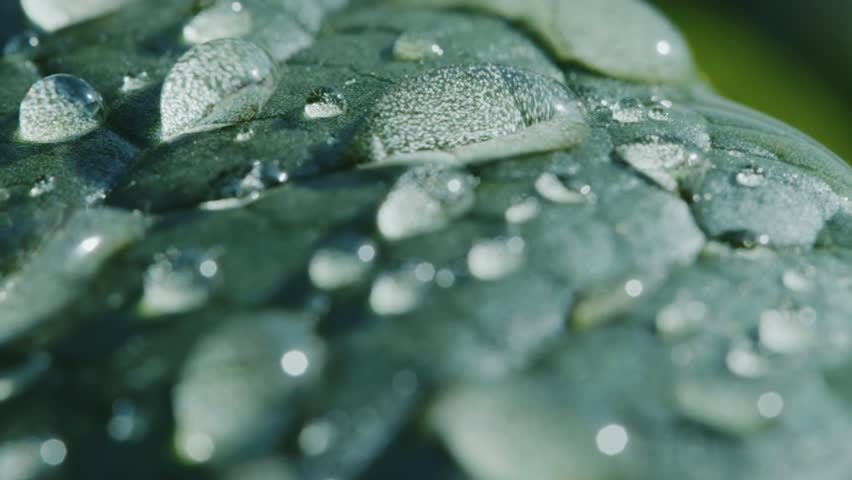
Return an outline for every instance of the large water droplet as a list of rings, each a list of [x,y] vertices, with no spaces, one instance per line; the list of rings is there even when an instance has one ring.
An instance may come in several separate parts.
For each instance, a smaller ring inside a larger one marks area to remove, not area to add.
[[[472,208],[475,200],[474,189],[478,182],[477,178],[467,173],[439,166],[428,165],[416,168],[402,175],[379,208],[377,216],[378,228],[387,239],[396,240],[440,229],[449,224],[452,220],[461,216]]]
[[[737,183],[742,186],[750,188],[755,188],[764,184],[766,180],[763,169],[759,168],[748,167],[737,173],[735,177]]]
[[[766,310],[761,314],[758,332],[761,344],[773,352],[784,354],[793,354],[801,352],[813,344],[815,340],[815,333],[812,328],[815,320],[815,312],[811,309],[782,308]]]
[[[575,96],[565,87],[551,78],[513,67],[494,65],[467,65],[435,69],[401,83],[378,101],[366,124],[356,137],[354,147],[360,157],[376,162],[387,163],[431,160],[464,163],[523,154],[569,148],[580,142],[587,133],[585,120]]]
[[[67,74],[55,74],[38,81],[29,90],[20,105],[20,138],[25,141],[36,143],[56,143],[77,138],[99,127],[104,117],[104,107],[101,95],[92,87],[82,79]]]
[[[336,117],[346,112],[347,106],[347,102],[341,93],[336,90],[325,87],[321,87],[312,91],[307,97],[304,109],[305,117],[311,119],[319,119]]]
[[[222,39],[196,46],[181,57],[166,77],[161,97],[162,137],[168,139],[186,133],[219,127],[250,119],[257,115],[275,89],[277,78],[277,69],[269,55],[261,48],[249,42],[232,39]]]
[[[21,6],[24,12],[33,23],[45,31],[52,32],[66,27],[78,23],[104,15],[120,8],[132,0],[21,0]]]
[[[623,160],[638,171],[662,187],[670,191],[677,190],[679,178],[691,171],[703,167],[704,163],[701,156],[697,153],[680,144],[666,142],[653,135],[647,142],[633,143],[617,147],[616,151]]]

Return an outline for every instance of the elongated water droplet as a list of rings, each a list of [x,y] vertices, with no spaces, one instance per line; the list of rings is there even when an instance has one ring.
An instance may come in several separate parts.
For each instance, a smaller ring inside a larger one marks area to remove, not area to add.
[[[676,386],[675,393],[676,406],[683,415],[693,421],[723,433],[743,437],[768,427],[772,424],[771,420],[780,414],[777,399],[764,398],[765,392],[761,392],[752,386],[747,386],[731,381],[710,380],[683,382]]]
[[[71,25],[101,16],[116,10],[132,0],[21,0],[21,6],[24,12],[31,21],[40,28],[46,31],[51,32],[64,28]]]
[[[461,216],[472,208],[475,200],[474,189],[478,182],[477,178],[460,171],[438,166],[427,165],[413,169],[401,176],[380,207],[377,216],[378,228],[387,239],[396,240],[440,229],[449,224],[452,220]]]
[[[82,79],[67,74],[56,74],[38,81],[29,90],[21,103],[19,116],[20,126],[19,136],[24,141],[38,143],[57,143],[80,137],[99,127],[104,118],[104,107],[101,95]]]
[[[347,102],[341,93],[334,89],[325,87],[321,87],[312,91],[307,97],[304,109],[305,117],[311,119],[322,119],[335,117],[345,113],[347,106]]]
[[[373,311],[378,314],[387,316],[400,315],[410,312],[419,306],[423,300],[427,290],[430,279],[423,278],[422,273],[418,276],[417,267],[409,265],[396,271],[385,273],[376,278],[372,286],[369,298],[369,303]]]
[[[588,200],[586,196],[589,192],[584,193],[573,190],[569,188],[555,175],[551,173],[543,173],[537,179],[535,183],[535,189],[542,197],[554,203],[567,204],[573,204],[584,203]]]
[[[261,48],[249,42],[232,39],[222,39],[196,46],[181,57],[166,77],[161,98],[162,136],[167,139],[186,133],[219,127],[250,119],[257,115],[275,89],[277,78],[277,69],[269,55]]]
[[[394,59],[398,61],[409,62],[413,62],[424,61],[440,57],[444,54],[444,51],[435,38],[427,34],[416,31],[402,33],[396,40],[392,48],[392,54]]]
[[[475,65],[439,68],[403,82],[378,101],[366,124],[356,137],[354,147],[361,158],[383,163],[431,160],[465,163],[528,153],[568,148],[580,142],[587,133],[585,120],[575,96],[564,86],[550,78],[513,67],[493,65]]]

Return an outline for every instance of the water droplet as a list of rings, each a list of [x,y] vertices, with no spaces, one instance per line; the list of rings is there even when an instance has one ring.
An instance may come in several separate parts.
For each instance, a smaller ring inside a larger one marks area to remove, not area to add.
[[[336,90],[325,87],[321,87],[312,91],[307,97],[304,109],[304,114],[307,119],[317,119],[332,118],[341,115],[346,112],[347,106],[346,100],[341,93]]]
[[[107,431],[111,438],[119,442],[126,442],[140,437],[144,432],[146,428],[144,416],[142,417],[133,403],[126,400],[116,400],[113,404],[113,414],[107,425]]]
[[[610,424],[600,429],[596,436],[596,443],[599,450],[604,454],[608,456],[613,456],[621,454],[627,447],[629,440],[629,436],[627,431],[623,426],[616,424]]]
[[[298,377],[305,374],[310,366],[310,362],[308,357],[303,351],[296,349],[285,352],[283,355],[280,362],[282,370],[289,376]]]
[[[10,200],[11,196],[12,196],[8,189],[4,188],[0,188],[0,204],[2,204]]]
[[[528,197],[515,203],[506,210],[505,217],[507,222],[513,224],[520,224],[525,223],[535,218],[539,214],[540,210],[539,201],[534,197]]]
[[[214,258],[191,251],[172,251],[155,256],[155,262],[146,270],[144,282],[144,293],[139,305],[140,310],[144,315],[153,317],[181,313],[197,309],[205,304],[212,294],[219,268]]]
[[[395,60],[405,62],[416,62],[429,60],[440,57],[444,54],[444,50],[432,36],[417,31],[402,33],[396,40],[392,48],[392,55]]]
[[[376,256],[376,246],[371,240],[360,237],[351,237],[347,236],[336,240],[330,244],[319,249],[311,258],[308,269],[309,277],[315,286],[323,290],[334,290],[354,285],[362,281],[371,268]]]
[[[758,331],[761,344],[771,351],[783,354],[793,354],[801,352],[813,344],[814,340],[813,323],[814,319],[810,309],[783,308],[766,310],[761,314]]]
[[[201,11],[183,27],[183,39],[189,43],[200,44],[224,38],[243,38],[264,47],[276,61],[282,61],[312,44],[327,6],[316,2],[308,2],[300,0],[218,0]]]
[[[774,419],[782,414],[784,407],[784,399],[778,392],[766,392],[759,397],[758,402],[758,412],[764,417],[768,419]]]
[[[378,210],[377,219],[378,228],[387,239],[396,240],[441,229],[447,225],[454,219],[461,217],[473,207],[475,199],[474,189],[478,183],[478,179],[468,173],[440,166],[426,165],[410,170],[401,176]]]
[[[150,77],[146,71],[142,71],[137,74],[125,74],[122,81],[122,85],[120,88],[121,92],[126,94],[135,91],[140,90],[148,86],[151,82]]]
[[[636,279],[632,279],[627,281],[625,285],[625,291],[629,297],[633,298],[637,298],[642,295],[644,288],[643,284],[640,280]]]
[[[82,79],[66,74],[55,74],[42,79],[34,84],[21,102],[19,115],[20,127],[19,135],[22,141],[37,143],[56,143],[74,139],[84,135],[99,127],[104,118],[104,107],[101,95]]]
[[[40,28],[48,32],[53,32],[84,21],[96,18],[116,10],[132,0],[21,0],[21,7],[28,18]]]
[[[519,237],[512,237],[507,239],[496,239],[479,242],[472,247],[468,254],[467,259],[468,268],[472,275],[478,279],[488,281],[500,279],[518,270],[524,263],[525,242]]]
[[[571,189],[566,186],[559,177],[551,173],[543,173],[537,179],[535,183],[536,192],[544,198],[554,203],[567,204],[574,204],[585,203],[589,198],[582,193]]]
[[[579,143],[587,134],[587,127],[577,99],[567,88],[550,78],[513,67],[492,65],[469,65],[439,68],[405,81],[393,88],[377,102],[365,125],[357,134],[353,147],[358,157],[383,164],[422,161],[466,163],[529,153],[569,148]]]
[[[731,381],[709,380],[707,381],[694,381],[681,383],[676,386],[675,397],[677,407],[684,416],[695,422],[723,433],[743,437],[763,429],[770,425],[770,418],[759,410],[759,402],[763,392],[755,391],[754,387]],[[772,414],[777,407],[777,403],[773,398],[764,400],[764,407]]]
[[[798,292],[805,292],[809,291],[813,288],[813,284],[809,274],[801,271],[790,269],[792,270],[786,270],[782,275],[782,284],[791,291]]]
[[[55,177],[50,176],[38,180],[29,191],[29,196],[32,198],[36,198],[51,192],[55,189],[56,184]]]
[[[60,465],[65,461],[67,454],[67,448],[65,444],[61,439],[53,438],[42,442],[40,449],[41,459],[47,464],[51,466],[56,466]]]
[[[251,119],[257,115],[275,89],[277,80],[277,69],[269,55],[256,45],[245,41],[232,39],[221,39],[196,46],[181,56],[166,78],[161,97],[162,137],[168,139],[187,133],[219,127]]]
[[[691,169],[703,167],[702,157],[697,153],[691,151],[682,145],[665,142],[653,135],[645,142],[635,143],[618,146],[616,152],[622,160],[662,187],[670,191],[678,190],[678,178]]]
[[[298,441],[300,448],[305,455],[310,456],[317,456],[326,452],[337,434],[337,430],[334,423],[325,419],[321,419],[312,422],[305,426],[299,434]]]
[[[687,337],[696,333],[703,328],[707,318],[708,312],[707,306],[703,302],[687,299],[689,298],[679,297],[672,303],[660,310],[656,317],[656,328],[659,335],[664,339],[668,341],[677,341]]]
[[[32,56],[41,43],[39,36],[35,32],[29,31],[25,31],[10,38],[6,43],[3,49],[4,56],[15,56],[27,58]]]
[[[417,277],[415,266],[406,266],[397,271],[381,274],[373,283],[369,298],[370,306],[375,313],[389,316],[400,315],[410,312],[420,305],[425,295],[428,285]]]
[[[768,360],[756,352],[749,341],[740,341],[735,343],[726,355],[725,360],[726,366],[733,374],[743,378],[752,379],[764,376],[769,370],[769,364]]]
[[[239,143],[243,143],[250,140],[255,137],[255,132],[253,128],[249,127],[245,127],[240,129],[235,137],[235,141]]]
[[[762,186],[766,181],[766,177],[764,176],[764,172],[762,168],[758,168],[748,167],[737,173],[735,177],[737,183],[742,186],[750,188],[754,188]]]

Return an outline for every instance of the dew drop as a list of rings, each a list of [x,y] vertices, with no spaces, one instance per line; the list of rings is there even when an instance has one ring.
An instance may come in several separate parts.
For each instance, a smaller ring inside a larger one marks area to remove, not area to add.
[[[408,162],[437,161],[453,163],[467,163],[524,154],[569,148],[579,143],[587,134],[587,126],[576,97],[565,87],[551,78],[513,67],[494,65],[467,65],[438,68],[402,82],[380,99],[356,136],[353,147],[359,158],[383,164]]]
[[[812,328],[813,320],[812,310],[804,309],[783,308],[766,310],[761,314],[758,331],[761,344],[771,351],[782,354],[795,354],[807,349],[814,342],[814,333]]]
[[[604,427],[599,430],[596,436],[596,443],[599,451],[608,456],[613,456],[621,454],[627,446],[629,441],[629,436],[627,431],[623,426],[616,424],[612,424]]]
[[[101,95],[92,87],[82,79],[66,74],[57,74],[43,78],[34,84],[21,102],[19,115],[20,127],[19,133],[21,140],[34,143],[56,143],[74,139],[84,135],[99,127],[103,120],[105,111]]]
[[[50,177],[45,177],[38,180],[36,182],[29,191],[29,197],[34,198],[40,197],[46,194],[51,192],[55,189],[56,183],[55,177],[49,176]]]
[[[707,318],[708,312],[707,306],[704,303],[686,298],[678,298],[672,303],[660,310],[656,317],[656,329],[660,337],[668,341],[676,341],[685,338],[698,332],[703,328]]]
[[[467,258],[468,269],[473,276],[481,280],[491,281],[502,278],[516,271],[523,265],[525,244],[521,237],[512,237],[507,239],[497,239],[482,241],[474,245],[469,252]]]
[[[567,204],[577,204],[587,202],[587,197],[583,193],[570,189],[563,183],[559,177],[551,173],[543,173],[537,179],[535,183],[535,188],[539,195],[548,200],[554,203]]]
[[[743,378],[752,379],[761,377],[769,371],[769,364],[768,360],[756,352],[748,342],[736,342],[726,355],[725,360],[726,366],[730,372],[739,377]]]
[[[505,217],[507,222],[513,224],[520,224],[525,223],[535,218],[539,214],[540,210],[539,201],[534,197],[528,197],[511,205],[505,212]]]
[[[766,412],[761,412],[759,405],[762,394],[753,390],[755,388],[730,381],[709,380],[684,382],[677,385],[675,391],[676,405],[682,415],[695,422],[720,432],[736,436],[746,436],[767,427],[771,419],[766,413],[774,413],[777,408],[777,402],[773,399],[764,400]]]
[[[311,258],[308,269],[309,276],[315,287],[324,290],[335,290],[357,284],[365,277],[371,268],[376,256],[377,247],[371,240],[360,237],[344,237],[335,241],[330,244],[319,249]]]
[[[679,177],[689,170],[701,167],[703,163],[701,158],[696,152],[692,152],[682,145],[665,142],[653,135],[648,141],[618,146],[616,152],[622,160],[642,174],[667,190],[672,191],[677,190]]]
[[[764,176],[764,172],[762,168],[758,168],[748,167],[737,173],[735,177],[737,183],[742,186],[750,188],[754,188],[762,186],[766,181],[766,177]]]
[[[145,274],[144,283],[144,293],[139,305],[140,313],[150,317],[182,313],[197,309],[205,304],[212,294],[219,268],[214,258],[191,251],[172,251],[157,256]]]
[[[398,61],[405,62],[417,62],[430,60],[441,57],[444,53],[443,49],[434,38],[427,34],[416,31],[402,33],[395,41],[392,50],[393,58]]]
[[[162,137],[167,140],[186,133],[215,128],[251,119],[257,115],[275,89],[277,81],[277,69],[269,55],[261,48],[249,42],[233,39],[221,39],[196,46],[181,56],[165,79],[161,99]]]
[[[784,408],[784,399],[778,392],[766,392],[759,397],[757,406],[758,407],[759,414],[768,419],[772,419],[780,416]]]
[[[234,139],[237,143],[244,143],[250,141],[255,135],[253,128],[249,127],[241,128],[237,133]]]
[[[346,112],[347,106],[347,102],[341,93],[334,89],[325,87],[321,87],[312,91],[307,97],[304,109],[304,114],[307,119],[320,119],[331,118],[339,116]]]
[[[409,171],[402,175],[379,208],[377,216],[378,228],[385,237],[391,240],[397,240],[441,229],[447,225],[454,219],[461,217],[473,207],[475,199],[474,191],[479,179],[467,173],[441,166],[425,165]]]

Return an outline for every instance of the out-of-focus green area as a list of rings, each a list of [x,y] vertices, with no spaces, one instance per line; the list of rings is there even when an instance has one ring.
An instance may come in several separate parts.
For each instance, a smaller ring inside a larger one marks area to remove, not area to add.
[[[852,121],[852,32],[848,27],[848,19],[852,17],[852,0],[836,0],[821,2],[803,2],[799,0],[705,0],[685,2],[681,0],[653,0],[681,29],[688,39],[697,63],[707,79],[722,95],[783,120],[805,132],[826,145],[852,163],[852,137],[849,126]]]

